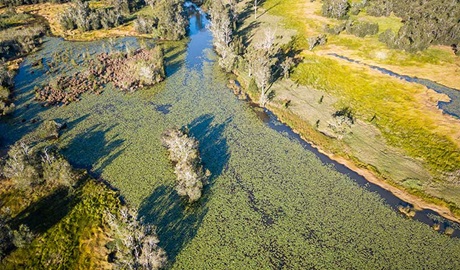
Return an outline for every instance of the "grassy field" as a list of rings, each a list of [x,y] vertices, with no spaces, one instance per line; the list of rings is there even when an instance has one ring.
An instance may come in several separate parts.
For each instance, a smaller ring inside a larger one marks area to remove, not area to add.
[[[338,36],[328,35],[328,45],[315,49],[316,54],[326,54],[332,52],[342,54],[350,58],[354,58],[363,62],[383,67],[399,73],[432,80],[453,88],[460,89],[460,81],[457,79],[460,75],[460,58],[455,56],[450,48],[446,46],[434,46],[425,51],[412,54],[403,51],[391,50],[387,49],[385,45],[379,42],[377,35],[363,39],[342,33]],[[271,14],[280,16],[284,18],[283,23],[284,27],[297,30],[302,37],[308,37],[317,35],[323,32],[323,28],[325,24],[336,25],[343,22],[338,20],[326,18],[321,16],[321,1],[315,1],[313,2],[305,0],[300,1],[290,0],[268,0],[264,2],[264,8]],[[401,24],[400,19],[394,16],[377,18],[368,16],[363,12],[356,16],[351,16],[351,19],[355,19],[379,23],[379,32],[389,29],[398,29]],[[308,48],[306,39],[301,38],[300,46],[304,49]]]
[[[347,62],[328,55],[335,53],[370,64],[375,64],[399,73],[430,79],[456,88],[459,69],[460,60],[446,47],[433,47],[423,52],[411,54],[402,51],[390,50],[374,36],[361,38],[343,33],[337,36],[329,35],[327,44],[308,51],[307,37],[319,35],[324,32],[324,24],[334,25],[341,22],[320,16],[321,3],[317,1],[275,1],[269,0],[264,3],[265,13],[258,19],[259,25],[247,35],[256,37],[266,27],[277,28],[282,27],[295,30],[298,36],[296,45],[301,51],[302,62],[294,71],[292,79],[275,83],[272,88],[276,96],[270,105],[285,122],[289,123],[308,140],[331,153],[344,157],[360,167],[368,169],[380,178],[398,187],[423,198],[432,203],[442,205],[459,215],[460,197],[456,195],[460,189],[456,181],[456,173],[460,168],[460,146],[459,121],[441,112],[436,105],[438,101],[447,99],[445,95],[438,94],[420,85],[408,83],[377,72],[361,65]],[[347,107],[351,109],[357,120],[345,134],[340,134],[340,138],[330,129],[334,122],[333,113]],[[402,23],[395,16],[374,19],[363,12],[351,19],[378,22],[380,27],[379,32],[389,29],[398,29]],[[273,24],[267,15],[271,17],[278,16],[284,19]],[[291,104],[287,110],[282,105],[285,100],[290,100]],[[253,18],[248,18],[244,25],[253,24]],[[249,82],[243,75],[241,80]]]

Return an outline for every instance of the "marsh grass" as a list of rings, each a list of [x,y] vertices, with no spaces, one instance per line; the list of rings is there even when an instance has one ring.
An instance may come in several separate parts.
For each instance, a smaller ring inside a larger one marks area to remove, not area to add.
[[[363,119],[371,119],[373,115],[377,115],[376,125],[381,131],[390,144],[401,148],[414,157],[423,159],[432,173],[437,174],[443,171],[454,171],[460,169],[460,155],[458,151],[458,145],[451,137],[438,127],[424,108],[414,96],[421,91],[415,87],[394,81],[384,80],[377,80],[374,76],[351,67],[341,65],[338,61],[312,55],[304,55],[304,63],[300,64],[293,75],[293,79],[305,85],[309,85],[336,95],[343,95],[340,103],[345,104],[357,110],[359,117]]]
[[[357,268],[361,269],[390,268],[394,269],[435,268],[460,268],[460,254],[451,250],[460,250],[460,241],[439,234],[426,225],[403,218],[382,201],[378,195],[360,187],[345,175],[322,163],[316,156],[288,137],[266,126],[249,105],[239,101],[226,86],[229,77],[221,72],[212,54],[205,54],[201,64],[189,67],[184,63],[185,51],[180,50],[166,50],[168,79],[156,86],[131,94],[123,94],[108,87],[100,96],[86,95],[81,102],[58,108],[41,108],[30,101],[31,86],[22,85],[19,108],[11,119],[0,123],[0,130],[7,138],[14,138],[26,132],[29,127],[18,124],[18,120],[32,113],[44,120],[60,118],[68,122],[68,129],[61,137],[59,143],[72,165],[90,169],[91,173],[104,178],[117,188],[127,201],[139,207],[141,216],[149,223],[158,226],[158,233],[167,253],[172,255],[171,269],[252,269],[281,267],[303,269]],[[198,208],[189,207],[180,200],[173,190],[175,178],[166,150],[161,144],[161,132],[172,126],[187,126],[198,141],[203,165],[211,171],[212,176]],[[156,109],[159,105],[169,105],[167,114]]]
[[[93,180],[89,180],[76,190],[76,196],[70,199],[71,210],[62,202],[56,201],[40,206],[44,208],[52,208],[54,213],[49,213],[39,207],[29,215],[37,215],[34,219],[43,218],[47,219],[51,217],[40,217],[40,212],[62,217],[62,219],[57,219],[55,224],[50,228],[37,236],[30,245],[14,250],[1,264],[3,269],[30,268],[53,268],[57,265],[67,268],[74,268],[78,267],[89,268],[107,269],[109,265],[106,260],[107,250],[104,246],[109,240],[105,232],[107,226],[103,220],[107,210],[115,213],[120,206],[120,202],[115,192],[111,191],[100,183],[97,183]],[[39,228],[32,224],[28,224],[32,229]],[[24,200],[24,198],[16,194],[17,198]],[[40,204],[40,200],[31,205]],[[29,220],[29,222],[37,222],[37,220]],[[28,211],[29,207],[22,211]]]

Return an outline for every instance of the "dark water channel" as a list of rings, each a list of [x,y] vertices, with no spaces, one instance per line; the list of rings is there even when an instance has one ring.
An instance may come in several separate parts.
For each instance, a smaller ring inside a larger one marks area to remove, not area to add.
[[[32,55],[23,63],[15,80],[20,95],[17,101],[18,109],[14,114],[5,121],[0,122],[0,134],[5,144],[11,144],[36,127],[31,121],[39,111],[48,110],[37,103],[31,101],[33,97],[33,87],[48,80],[42,70],[31,73],[31,62],[36,61],[37,55]],[[266,109],[262,114],[259,108],[254,108],[259,117],[267,126],[300,145],[307,151],[314,153],[322,163],[347,176],[364,188],[379,195],[395,212],[400,205],[405,206],[409,204],[401,200],[390,192],[370,183],[362,176],[322,154],[305,141],[288,126],[280,122],[274,114]],[[212,36],[206,28],[208,21],[204,13],[194,5],[188,5],[191,17],[189,33],[191,37],[187,50],[186,63],[187,67],[199,70],[200,66],[208,60],[205,56],[208,50],[212,50]],[[74,49],[82,46],[81,51],[87,51],[91,54],[106,50],[110,45],[114,45],[115,49],[122,50],[127,46],[138,47],[138,40],[133,38],[116,39],[116,45],[105,42],[93,42],[89,43],[67,42]],[[453,236],[460,237],[459,225],[446,220],[430,209],[416,212],[414,219],[433,227],[437,219],[441,224],[440,232],[444,231],[447,226],[457,227]],[[54,39],[49,39],[41,53],[45,61],[55,52],[61,50],[62,40]],[[162,114],[167,115],[174,112],[174,104],[167,104],[150,102],[149,105]],[[64,67],[61,72],[67,72]]]
[[[366,180],[366,178],[345,166],[331,159],[320,152],[309,143],[304,140],[288,126],[279,121],[277,117],[270,111],[264,108],[264,115],[259,116],[261,120],[265,122],[267,126],[288,137],[293,141],[302,145],[303,148],[315,154],[323,163],[331,166],[339,172],[346,175],[362,187],[372,192],[376,193],[393,209],[399,213],[398,206],[408,207],[412,207],[412,205],[405,201],[399,198],[389,191],[377,185]],[[455,222],[446,219],[442,217],[436,212],[428,209],[423,209],[425,210],[417,211],[413,219],[431,226],[438,224],[441,226],[439,232],[444,232],[447,227],[455,227],[456,229],[452,236],[456,237],[460,237],[459,225]]]
[[[438,83],[426,79],[408,76],[399,74],[387,69],[373,65],[369,65],[353,59],[340,55],[334,53],[330,53],[329,55],[342,59],[349,62],[358,64],[363,65],[387,75],[403,80],[408,82],[415,83],[422,85],[438,93],[447,95],[450,98],[450,102],[439,101],[438,104],[439,108],[443,110],[445,113],[460,119],[460,90],[448,87]]]

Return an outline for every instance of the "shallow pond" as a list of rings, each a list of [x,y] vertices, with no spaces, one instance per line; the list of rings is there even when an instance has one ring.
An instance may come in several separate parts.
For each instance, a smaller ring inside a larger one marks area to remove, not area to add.
[[[31,66],[38,59],[51,57],[54,51],[69,48],[76,54],[105,50],[107,41],[76,43],[51,38],[43,50],[27,58],[23,64],[17,77],[18,110],[10,117],[0,122],[0,133],[6,144],[12,143],[46,119],[61,119],[68,123],[68,128],[56,143],[63,147],[63,153],[73,165],[89,169],[118,189],[127,201],[139,207],[139,214],[144,220],[157,226],[161,245],[167,252],[173,269],[278,269],[282,268],[309,269],[355,268],[362,269],[418,269],[423,268],[460,269],[460,240],[437,233],[426,224],[405,218],[392,209],[395,203],[373,185],[361,185],[363,180],[345,168],[335,164],[309,147],[268,112],[269,121],[262,121],[249,104],[238,100],[226,86],[228,78],[217,66],[209,32],[198,23],[192,23],[191,37],[186,49],[179,43],[167,48],[167,80],[157,86],[128,95],[109,87],[100,95],[84,95],[81,101],[62,107],[43,107],[32,100],[34,86],[47,80],[47,75]],[[174,190],[175,174],[160,141],[161,132],[173,126],[187,126],[191,134],[198,139],[204,165],[213,174],[200,202],[190,206],[179,199]],[[137,46],[138,40],[131,38],[112,40],[122,50],[126,43]],[[62,63],[63,72],[71,72],[82,67]]]

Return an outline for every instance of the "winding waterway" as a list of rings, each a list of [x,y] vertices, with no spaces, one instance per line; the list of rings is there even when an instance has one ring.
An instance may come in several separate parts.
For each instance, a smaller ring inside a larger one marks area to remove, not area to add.
[[[200,10],[191,15],[190,39],[185,50],[178,46],[166,47],[167,80],[157,86],[128,95],[109,87],[100,95],[84,95],[81,101],[62,107],[43,107],[33,100],[33,87],[49,80],[45,71],[31,66],[38,59],[50,59],[55,52],[70,50],[74,56],[88,51],[91,55],[108,49],[107,41],[76,43],[53,38],[48,39],[43,50],[25,59],[16,78],[17,111],[10,117],[0,121],[0,134],[5,144],[11,144],[46,119],[59,119],[68,123],[68,128],[57,142],[63,149],[63,153],[74,166],[87,168],[120,190],[127,201],[139,207],[139,217],[157,226],[161,245],[167,252],[173,269],[267,269],[294,268],[301,269],[360,268],[416,269],[422,264],[426,268],[451,269],[460,268],[460,241],[456,238],[450,238],[432,230],[433,218],[431,211],[419,211],[413,221],[394,211],[398,204],[405,204],[390,193],[368,182],[362,177],[318,152],[267,111],[268,118],[263,122],[250,105],[237,99],[226,86],[228,78],[218,67],[212,48],[212,38],[205,26],[208,21]],[[190,206],[180,200],[173,189],[175,176],[160,141],[161,132],[173,126],[187,126],[200,143],[200,151],[204,165],[213,173],[199,204]],[[121,51],[128,42],[134,48],[140,43],[134,38],[121,38],[113,41]],[[80,67],[62,63],[62,71],[70,74]]]
[[[330,55],[349,62],[358,64],[363,65],[387,75],[396,78],[409,82],[419,84],[433,90],[438,93],[447,95],[450,99],[450,102],[439,101],[438,104],[439,108],[443,110],[446,113],[457,118],[460,118],[460,90],[448,87],[444,85],[431,81],[431,80],[403,75],[397,73],[387,69],[374,65],[369,65],[357,60],[352,59],[335,53],[331,53]]]

